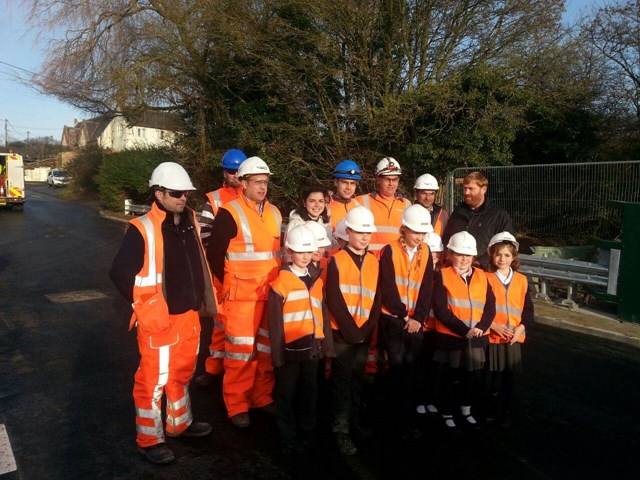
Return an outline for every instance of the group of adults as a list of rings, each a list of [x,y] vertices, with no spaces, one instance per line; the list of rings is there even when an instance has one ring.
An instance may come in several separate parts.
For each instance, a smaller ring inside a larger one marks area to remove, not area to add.
[[[204,373],[195,379],[199,385],[211,384],[216,375],[223,374],[222,391],[229,418],[235,427],[244,428],[251,424],[250,409],[273,410],[274,379],[266,307],[270,285],[281,267],[281,248],[282,216],[280,210],[266,198],[272,173],[267,163],[257,156],[248,158],[239,150],[229,150],[222,158],[224,186],[206,194],[207,200],[198,222],[195,212],[186,206],[190,193],[196,190],[183,166],[172,162],[161,163],[153,172],[148,183],[154,197],[150,212],[132,220],[113,262],[110,277],[120,292],[134,307],[129,329],[136,327],[141,360],[135,378],[133,394],[136,414],[137,443],[140,453],[154,463],[168,463],[175,457],[165,442],[165,436],[198,437],[208,435],[212,428],[209,423],[193,421],[189,396],[189,383],[195,372],[200,336],[200,316],[213,316],[214,328]],[[356,206],[364,206],[373,213],[376,232],[372,234],[369,250],[378,256],[383,247],[396,239],[404,211],[415,202],[429,211],[434,232],[441,237],[444,245],[456,232],[467,231],[477,239],[478,262],[485,265],[487,244],[495,233],[513,230],[509,214],[486,197],[488,180],[477,171],[465,178],[463,186],[464,200],[451,214],[435,202],[439,187],[436,178],[429,174],[420,175],[414,183],[413,202],[397,191],[403,170],[395,158],[385,157],[376,164],[376,191],[355,196],[362,171],[353,159],[340,161],[333,170],[333,191],[327,201],[324,195],[303,195],[294,212],[305,221],[315,220],[335,235],[347,213]],[[162,418],[162,394],[166,396],[166,426]]]

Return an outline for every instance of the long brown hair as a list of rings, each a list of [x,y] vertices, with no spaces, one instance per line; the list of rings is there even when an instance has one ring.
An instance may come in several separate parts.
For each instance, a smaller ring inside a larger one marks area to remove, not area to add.
[[[519,265],[519,261],[518,252],[515,246],[511,242],[503,241],[505,242],[500,242],[493,245],[489,248],[489,252],[490,261],[488,269],[491,273],[497,271],[493,261],[495,256],[499,251],[502,247],[506,247],[510,251],[513,256],[513,261],[511,267],[513,271],[518,271]]]
[[[328,190],[324,186],[317,184],[312,185],[307,185],[302,188],[301,194],[296,204],[294,212],[298,214],[303,220],[308,221],[312,220],[308,212],[305,207],[305,202],[310,195],[317,192],[322,193],[326,200],[329,196]],[[325,207],[320,216],[324,224],[329,223],[328,208],[325,200]]]

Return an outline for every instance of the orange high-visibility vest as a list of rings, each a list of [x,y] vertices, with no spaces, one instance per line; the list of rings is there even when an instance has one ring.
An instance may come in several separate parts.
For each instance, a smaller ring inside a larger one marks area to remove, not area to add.
[[[443,281],[443,286],[446,288],[448,308],[458,319],[462,321],[470,328],[475,327],[480,321],[485,307],[488,285],[488,281],[485,273],[481,270],[477,268],[473,268],[473,273],[470,286],[460,277],[453,267],[446,267],[441,270]],[[463,338],[449,329],[440,321],[436,318],[436,328],[437,332],[454,336],[458,338]],[[488,334],[488,330],[484,334]]]
[[[144,241],[145,251],[143,265],[135,278],[133,290],[133,304],[144,302],[161,291],[162,295],[157,295],[157,302],[160,302],[160,308],[168,313],[168,307],[166,303],[166,293],[164,289],[164,246],[162,234],[162,224],[167,214],[154,203],[149,213],[133,219],[129,223],[140,231]],[[205,279],[204,303],[207,314],[215,315],[219,309],[213,287],[212,277],[208,264],[205,260],[205,256],[199,233],[199,228],[195,213],[189,209],[192,216],[197,238],[201,249],[201,257]],[[138,319],[134,311],[130,323],[130,330]]]
[[[279,210],[265,199],[261,216],[255,209],[255,203],[248,200],[243,194],[238,198],[220,207],[230,212],[235,221],[238,234],[230,240],[225,259],[223,289],[229,300],[244,301],[266,301],[269,285],[277,275],[280,265],[280,239],[282,218]]]
[[[417,252],[412,262],[409,262],[409,256],[398,239],[384,248],[391,248],[395,277],[395,282],[399,295],[405,306],[408,312],[409,317],[413,317],[421,285],[431,253],[427,245],[423,242],[420,246],[421,250],[421,262],[419,266],[417,264]],[[389,315],[393,314],[382,305],[382,311]]]
[[[496,315],[493,321],[508,326],[510,330],[514,330],[521,323],[528,283],[526,277],[518,272],[513,272],[513,276],[511,282],[505,286],[495,273],[491,273],[487,274],[487,278],[493,290],[496,300]],[[490,332],[489,339],[491,343],[507,343],[507,340],[503,339],[497,334]],[[517,342],[524,342],[525,338],[524,332],[517,340]]]
[[[353,208],[360,205],[353,197],[349,202],[345,203],[339,201],[333,200],[329,201],[328,208],[332,229],[335,231],[336,226],[339,221],[346,216],[347,212]]]
[[[283,316],[285,344],[291,343],[303,337],[313,335],[313,339],[324,339],[322,306],[323,294],[323,281],[319,279],[308,289],[303,281],[295,274],[287,270],[282,270],[270,287],[283,298]]]
[[[378,282],[379,268],[379,262],[372,254],[366,253],[361,270],[359,269],[347,251],[341,250],[334,255],[339,277],[339,287],[348,309],[356,324],[360,328],[369,318],[374,301]],[[331,323],[333,329],[339,330],[338,325],[331,315]]]
[[[234,188],[228,186],[224,186],[216,190],[208,193],[207,192],[206,196],[211,206],[212,210],[214,216],[216,216],[219,208],[223,205],[240,197],[242,193],[242,187]]]
[[[376,192],[360,196],[356,200],[371,211],[373,215],[376,228],[376,232],[372,233],[368,250],[379,257],[379,253],[385,245],[393,243],[399,236],[399,229],[402,224],[402,216],[405,209],[412,205],[407,199],[400,197],[395,197],[389,201],[383,199]]]
[[[441,237],[442,237],[448,221],[449,215],[447,211],[441,208],[436,217],[433,226],[434,232]]]

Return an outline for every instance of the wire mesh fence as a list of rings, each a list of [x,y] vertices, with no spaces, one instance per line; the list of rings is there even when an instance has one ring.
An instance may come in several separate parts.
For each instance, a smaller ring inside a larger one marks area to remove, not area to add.
[[[558,164],[521,166],[509,166],[457,169],[448,175],[445,203],[451,211],[462,199],[462,179],[473,171],[481,171],[489,180],[487,197],[507,210],[511,215],[517,234],[521,237],[528,237],[543,245],[577,245],[586,244],[590,237],[613,239],[619,235],[621,226],[620,211],[608,207],[607,203],[612,200],[640,202],[640,161]]]

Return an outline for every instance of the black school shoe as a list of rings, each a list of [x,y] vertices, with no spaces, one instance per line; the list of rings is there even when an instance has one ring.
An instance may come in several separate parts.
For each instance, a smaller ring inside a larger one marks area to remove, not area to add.
[[[176,459],[173,453],[165,443],[161,443],[148,447],[138,447],[138,452],[142,455],[148,460],[152,463],[157,464],[166,464],[170,463]]]

